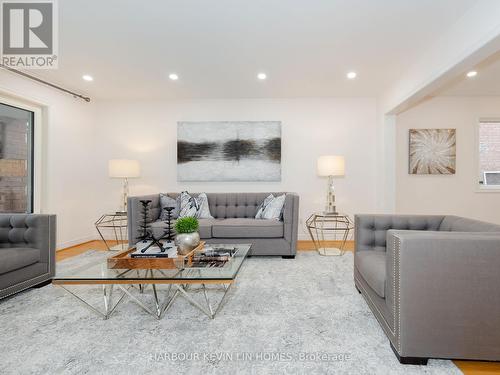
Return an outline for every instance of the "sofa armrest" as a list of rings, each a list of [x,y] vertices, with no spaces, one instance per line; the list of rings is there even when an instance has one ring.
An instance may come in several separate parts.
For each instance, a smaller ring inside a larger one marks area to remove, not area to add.
[[[148,223],[153,222],[159,219],[161,213],[160,198],[160,194],[152,194],[154,195],[149,195],[128,197],[127,204],[128,233],[129,246],[133,246],[138,242],[137,238],[139,235],[139,228],[140,230],[139,222],[142,218],[142,207],[141,200],[150,200],[152,201],[149,207]]]
[[[296,255],[296,249],[298,233],[298,227],[299,205],[299,196],[294,193],[287,193],[286,195],[284,208],[283,210],[284,236],[285,240],[291,244],[291,255]]]
[[[398,215],[376,214],[355,215],[355,250],[374,250],[385,251],[387,231],[391,229],[410,230],[438,230],[444,218],[442,215]]]
[[[500,358],[500,347],[496,343],[500,342],[500,295],[497,290],[500,283],[500,233],[441,232],[421,231],[390,231],[388,235],[386,285],[388,293],[394,299],[391,308],[394,314],[397,342],[395,346],[401,356],[455,358],[468,358],[467,348],[476,347],[476,352],[482,352],[482,358]]]

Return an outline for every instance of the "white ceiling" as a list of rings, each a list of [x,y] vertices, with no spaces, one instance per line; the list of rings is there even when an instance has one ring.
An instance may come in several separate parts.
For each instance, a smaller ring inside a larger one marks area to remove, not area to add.
[[[478,73],[475,77],[471,78],[466,77],[466,72],[438,92],[436,96],[500,96],[500,51],[486,60],[473,69]]]
[[[225,98],[288,97],[375,96],[395,80],[448,28],[479,0],[210,0],[147,1],[115,0],[67,0],[58,2],[60,14],[60,57],[58,70],[35,72],[40,76],[87,94],[94,98]],[[344,75],[351,70],[358,71],[358,78],[351,82]],[[255,76],[260,71],[268,74],[267,81],[258,81]],[[167,79],[170,72],[176,72],[180,78],[176,83]],[[94,76],[94,82],[84,82],[80,77],[86,73]]]

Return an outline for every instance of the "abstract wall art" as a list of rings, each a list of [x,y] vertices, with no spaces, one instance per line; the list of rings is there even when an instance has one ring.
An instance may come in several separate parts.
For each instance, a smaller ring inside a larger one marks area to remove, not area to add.
[[[409,129],[409,174],[455,174],[456,168],[456,129]]]
[[[178,122],[177,143],[177,173],[179,181],[281,181],[281,121],[219,121],[217,122]]]

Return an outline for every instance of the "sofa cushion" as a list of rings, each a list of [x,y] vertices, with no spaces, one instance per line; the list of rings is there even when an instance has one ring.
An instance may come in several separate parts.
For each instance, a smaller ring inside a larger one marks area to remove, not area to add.
[[[219,220],[214,223],[212,227],[212,236],[216,238],[282,238],[284,233],[283,228],[283,222],[274,220],[269,220],[245,218],[233,218],[229,219]]]
[[[355,255],[356,259],[356,266],[359,272],[367,283],[380,297],[385,298],[386,267],[386,252],[369,250],[367,251],[356,251]]]
[[[31,265],[40,261],[40,250],[32,248],[16,247],[18,248],[8,248],[0,249],[0,274],[6,273],[12,271]]]
[[[212,237],[212,224],[218,220],[212,219],[198,219],[199,223],[199,231],[200,237],[204,239]],[[157,221],[149,224],[151,229],[154,236],[158,239],[164,232],[166,227],[166,223],[162,221]],[[172,220],[172,225],[175,226],[175,220]]]
[[[219,221],[215,219],[198,219],[199,223],[199,232],[200,236],[202,239],[211,238],[213,237],[213,224]]]

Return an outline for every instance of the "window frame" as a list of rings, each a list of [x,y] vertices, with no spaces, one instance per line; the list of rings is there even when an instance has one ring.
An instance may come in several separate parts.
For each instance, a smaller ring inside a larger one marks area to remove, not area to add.
[[[42,137],[43,133],[42,122],[42,107],[30,102],[25,101],[16,97],[0,92],[0,103],[28,111],[33,112],[33,121],[31,134],[31,138],[28,143],[31,144],[32,151],[31,158],[32,179],[31,198],[31,213],[42,213],[42,183],[43,167],[42,158],[43,154],[42,149]]]
[[[476,127],[475,136],[475,166],[476,164],[475,173],[475,188],[476,192],[481,193],[500,193],[500,185],[488,185],[480,184],[478,180],[481,170],[480,147],[480,130],[481,124],[486,123],[496,123],[500,124],[500,117],[483,117],[478,120]]]

